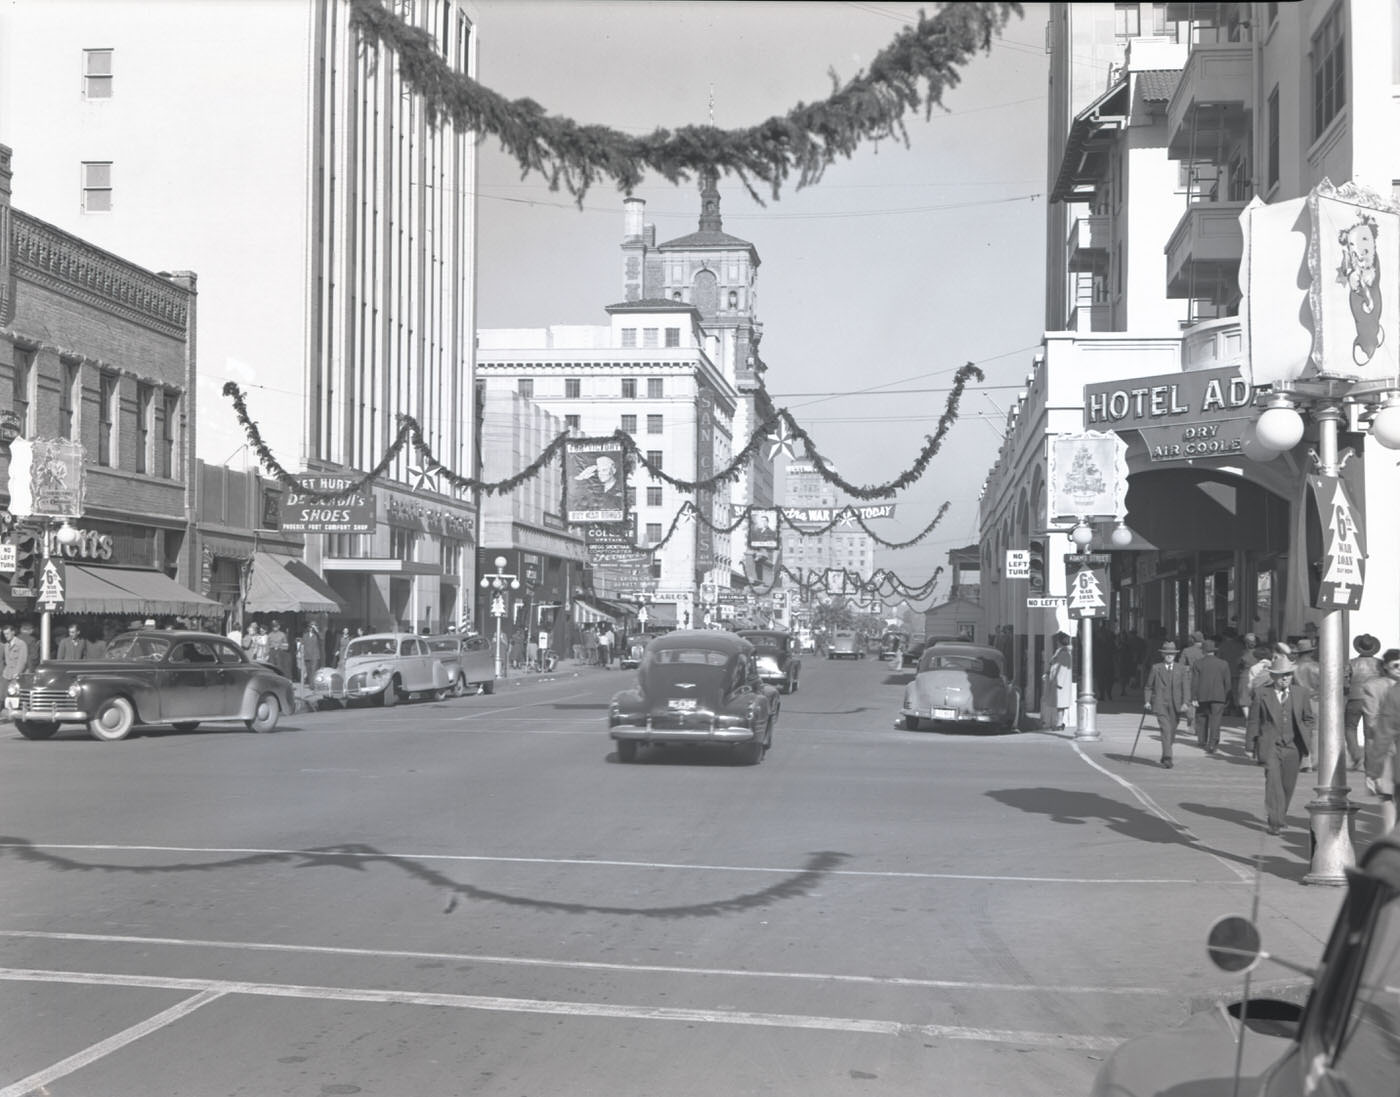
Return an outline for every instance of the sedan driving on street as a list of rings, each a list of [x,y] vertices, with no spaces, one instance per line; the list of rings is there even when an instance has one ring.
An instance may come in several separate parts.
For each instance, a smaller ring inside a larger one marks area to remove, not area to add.
[[[85,724],[92,738],[105,741],[124,740],[137,725],[168,724],[181,731],[193,730],[205,721],[242,720],[251,731],[273,732],[281,715],[294,710],[293,683],[269,665],[251,661],[241,646],[221,636],[197,632],[142,630],[119,634],[109,643],[104,659],[91,661],[47,661],[9,684],[5,704],[17,730],[27,739],[50,739],[64,723]]]
[[[779,692],[760,678],[755,647],[745,638],[726,632],[707,630],[685,630],[659,637],[647,645],[638,670],[638,687],[614,694],[608,712],[609,734],[615,742],[619,762],[635,762],[641,745],[700,743],[730,746],[744,764],[757,765],[770,747],[780,704]]]
[[[917,730],[924,726],[958,727],[981,730],[1015,730],[1020,716],[1020,694],[1007,677],[1002,653],[993,647],[968,643],[940,642],[925,648],[918,665],[915,677],[906,687],[900,712],[906,729]]]
[[[465,693],[468,682],[485,675],[483,670],[468,679],[459,644],[446,651],[434,649],[426,638],[410,633],[381,633],[356,637],[348,644],[341,666],[320,669],[313,680],[315,689],[328,698],[343,703],[361,700],[388,707],[417,695],[430,695],[439,700]]]
[[[792,634],[779,630],[741,630],[737,634],[752,643],[755,647],[759,673],[763,681],[778,688],[780,692],[788,694],[797,692],[802,663],[799,653],[800,645]]]

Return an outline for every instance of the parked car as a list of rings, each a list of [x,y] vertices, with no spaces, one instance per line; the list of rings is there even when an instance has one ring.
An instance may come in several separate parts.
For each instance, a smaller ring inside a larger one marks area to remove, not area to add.
[[[460,661],[430,648],[426,638],[416,634],[391,632],[361,636],[350,640],[341,666],[319,669],[313,680],[314,688],[326,697],[342,703],[364,700],[390,707],[415,695],[429,694],[439,700],[465,692],[466,680]]]
[[[1396,992],[1400,974],[1400,837],[1393,831],[1370,844],[1358,870],[1348,871],[1348,890],[1318,964],[1312,968],[1265,954],[1258,927],[1239,915],[1218,920],[1209,933],[1206,950],[1218,968],[1243,975],[1266,959],[1313,978],[1306,1005],[1278,999],[1242,999],[1197,1012],[1182,1026],[1129,1040],[1108,1056],[1095,1078],[1092,1097],[1145,1097],[1168,1094],[1220,1097],[1247,1093],[1255,1097],[1335,1096],[1394,1093],[1400,1072],[1400,998]]]
[[[670,629],[664,629],[649,632],[645,631],[626,637],[626,645],[619,655],[619,667],[625,670],[637,668],[648,643],[657,636],[666,634]]]
[[[796,693],[801,671],[800,645],[796,637],[789,633],[779,630],[742,630],[736,634],[750,641],[755,647],[759,674],[763,681],[778,688],[781,693]]]
[[[137,725],[168,724],[181,731],[193,730],[205,721],[242,720],[251,731],[273,732],[282,714],[295,710],[293,682],[268,665],[251,661],[240,645],[219,635],[191,631],[135,630],[113,637],[102,660],[45,662],[9,684],[5,704],[17,730],[28,740],[50,739],[64,723],[85,724],[91,737],[105,741],[125,740]]]
[[[910,643],[908,647],[904,648],[900,654],[901,660],[900,664],[901,668],[917,667],[919,661],[926,646],[925,641],[917,640]]]
[[[637,672],[638,687],[614,694],[608,712],[609,735],[615,742],[619,762],[635,762],[640,745],[697,743],[725,745],[733,749],[744,764],[757,765],[770,747],[781,701],[777,689],[764,683],[759,675],[755,646],[734,633],[716,630],[686,630],[668,633],[648,643]]]
[[[476,634],[449,633],[425,638],[428,649],[441,660],[445,675],[450,683],[449,690],[452,695],[460,696],[472,691],[481,694],[491,694],[494,688],[495,662],[491,643],[486,637]]]
[[[858,633],[850,630],[836,630],[832,636],[827,649],[827,655],[828,659],[843,658],[865,658],[865,647]]]
[[[1015,730],[1020,719],[1020,699],[1018,691],[1008,678],[1002,654],[996,648],[969,643],[940,641],[926,647],[920,658],[914,679],[906,686],[901,711],[905,728],[915,731],[926,724],[982,729]]]

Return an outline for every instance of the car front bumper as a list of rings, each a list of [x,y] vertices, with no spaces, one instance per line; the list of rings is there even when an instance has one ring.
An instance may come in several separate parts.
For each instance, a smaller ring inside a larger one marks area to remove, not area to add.
[[[6,697],[5,708],[12,720],[39,723],[87,722],[92,716],[87,710],[74,707],[76,703],[71,701],[66,705],[26,705],[19,697]]]

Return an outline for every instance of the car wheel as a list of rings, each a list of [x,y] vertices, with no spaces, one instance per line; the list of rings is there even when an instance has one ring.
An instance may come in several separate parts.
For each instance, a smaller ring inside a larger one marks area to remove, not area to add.
[[[1011,710],[1006,721],[1002,726],[1002,730],[1010,732],[1016,732],[1020,730],[1020,709],[1019,702],[1013,702]]]
[[[16,720],[14,723],[16,728],[24,738],[37,741],[51,738],[57,732],[59,725],[55,722],[46,722],[23,720]]]
[[[921,724],[919,717],[910,715],[906,715],[904,719],[905,729],[913,731],[920,730]]]
[[[796,693],[798,689],[799,678],[795,675],[791,682],[789,693]]]
[[[478,684],[478,693],[482,695],[491,695],[494,691],[494,681],[485,681]]]
[[[771,716],[766,725],[763,749],[765,753],[772,748],[773,734],[773,725],[774,721]]]
[[[254,711],[254,716],[245,723],[250,730],[260,733],[269,733],[275,730],[281,715],[280,705],[274,694],[264,693],[258,698]]]
[[[394,707],[400,699],[398,687],[398,680],[395,676],[379,695],[381,707]]]
[[[467,685],[464,676],[459,675],[453,682],[449,692],[451,696],[459,698],[464,696],[468,693]]]
[[[619,762],[629,764],[636,761],[638,750],[638,743],[633,740],[616,740],[616,751]]]
[[[129,735],[135,723],[135,710],[130,701],[123,697],[116,697],[104,702],[88,723],[89,732],[93,738],[103,741],[120,741]]]
[[[171,725],[176,731],[186,732],[196,730],[200,725],[200,721],[180,721],[175,722]]]

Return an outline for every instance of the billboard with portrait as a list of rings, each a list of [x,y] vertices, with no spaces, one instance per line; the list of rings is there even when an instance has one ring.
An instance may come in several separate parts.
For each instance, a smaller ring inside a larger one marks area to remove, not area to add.
[[[778,511],[776,507],[754,507],[750,509],[748,523],[748,546],[753,549],[775,549],[779,548]]]
[[[564,453],[564,520],[571,525],[594,523],[620,523],[626,521],[626,462],[622,443],[614,439],[591,439],[581,438],[567,441]]]

